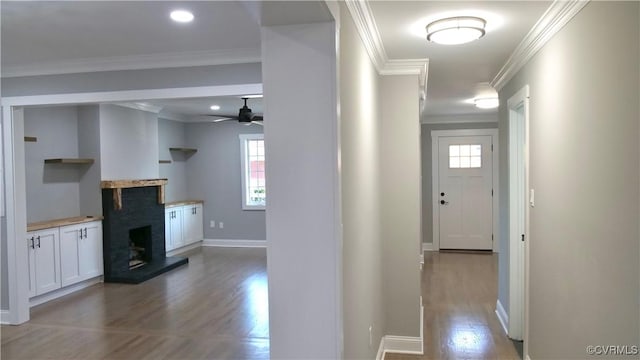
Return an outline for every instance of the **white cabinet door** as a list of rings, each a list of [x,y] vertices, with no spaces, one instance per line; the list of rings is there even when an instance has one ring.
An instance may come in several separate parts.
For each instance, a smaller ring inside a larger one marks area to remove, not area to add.
[[[28,254],[29,284],[29,297],[36,296],[36,279],[35,274],[36,276],[35,269],[35,237],[33,233],[29,233],[27,237]]]
[[[80,249],[80,237],[82,233],[84,223],[79,225],[64,226],[60,228],[60,248],[61,266],[62,286],[73,284],[82,280],[82,275],[80,269],[80,264],[79,260],[81,256]]]
[[[103,275],[102,242],[102,227],[101,222],[97,221],[75,225],[66,226],[60,227],[60,247],[62,286],[66,286],[98,276]]]
[[[203,240],[203,216],[202,211],[203,207],[202,204],[196,204],[194,205],[188,205],[183,207],[184,225],[183,231],[185,235],[185,240],[184,238],[185,245],[197,242]]]
[[[165,247],[167,252],[180,247],[184,245],[183,228],[183,216],[182,207],[173,207],[165,209]]]
[[[79,261],[79,266],[81,277],[84,280],[99,276],[103,274],[103,255],[102,232],[102,223],[97,221],[84,224],[82,237],[79,242],[79,252],[80,256]]]
[[[33,232],[28,234],[28,245],[31,246],[31,239],[33,239],[33,248],[30,250],[31,256],[29,260],[34,260],[29,265],[30,270],[33,270],[33,277],[30,273],[30,278],[34,278],[35,295],[39,295],[54,290],[61,288],[60,260],[59,245],[59,233],[58,228]]]

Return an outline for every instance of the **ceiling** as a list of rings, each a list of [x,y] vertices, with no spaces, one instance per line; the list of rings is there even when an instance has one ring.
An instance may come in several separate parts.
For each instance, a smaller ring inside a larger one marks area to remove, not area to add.
[[[153,58],[191,59],[198,57],[219,57],[220,64],[229,59],[259,57],[260,47],[260,19],[256,15],[262,3],[251,1],[2,1],[1,34],[3,75],[13,72],[68,68],[70,64],[85,64],[126,63],[127,59]],[[516,47],[550,5],[551,1],[375,1],[367,2],[388,60],[415,59],[429,59],[426,101],[421,121],[430,122],[432,118],[453,119],[458,115],[478,115],[495,114],[497,110],[479,110],[466,101],[475,97],[478,83],[488,83],[494,78]],[[477,41],[464,45],[447,46],[430,43],[425,40],[424,26],[436,18],[460,14],[481,16],[487,20],[487,34]],[[157,106],[164,106],[166,111],[188,115],[204,114],[235,114],[243,103],[236,96],[208,99],[190,99],[152,102]],[[187,8],[195,14],[195,21],[189,24],[178,24],[169,20],[168,13],[175,8]],[[301,2],[295,7],[290,1],[279,14],[278,23],[283,23],[283,13],[292,18],[309,6]],[[248,103],[254,112],[261,113],[261,99],[253,99]],[[209,111],[209,106],[217,102],[222,108],[218,111]]]

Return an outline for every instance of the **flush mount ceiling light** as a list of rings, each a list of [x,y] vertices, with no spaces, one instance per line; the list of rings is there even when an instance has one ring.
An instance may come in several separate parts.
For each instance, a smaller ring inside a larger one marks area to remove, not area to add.
[[[221,107],[218,105],[213,105],[209,107],[211,108],[209,109],[214,110],[220,110]]]
[[[427,36],[427,40],[435,43],[447,45],[455,45],[470,42],[478,39],[485,35],[485,31],[486,21],[480,17],[466,16],[458,16],[441,19],[431,22],[426,26]]]
[[[499,99],[496,97],[489,97],[485,98],[475,98],[474,101],[476,107],[482,109],[490,109],[497,108],[499,105]]]
[[[187,23],[193,21],[194,17],[194,15],[190,12],[186,10],[175,10],[170,13],[170,17],[173,21],[181,23]]]

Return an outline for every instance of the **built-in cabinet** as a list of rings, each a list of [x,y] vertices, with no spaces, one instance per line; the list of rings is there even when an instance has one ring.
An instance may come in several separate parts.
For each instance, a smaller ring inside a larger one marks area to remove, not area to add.
[[[68,286],[103,274],[102,237],[102,226],[101,222],[92,222],[89,223],[60,227],[60,249],[62,286]]]
[[[102,238],[102,221],[91,221],[76,224],[54,227],[33,231],[27,233],[29,280],[29,297],[34,297],[99,276],[103,275]]]
[[[177,205],[167,205],[165,212],[165,246],[167,252],[195,243],[202,240],[204,235],[203,220],[203,203],[194,203],[182,204],[178,203]]]
[[[46,229],[27,233],[28,258],[29,268],[29,295],[32,297],[46,293],[61,288],[59,231],[56,227],[55,229]]]

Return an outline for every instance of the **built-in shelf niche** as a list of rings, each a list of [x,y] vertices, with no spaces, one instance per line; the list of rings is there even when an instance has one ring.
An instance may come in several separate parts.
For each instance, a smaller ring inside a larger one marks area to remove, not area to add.
[[[73,164],[80,165],[89,164],[93,164],[95,160],[91,158],[54,158],[50,159],[45,159],[44,162],[46,164]]]
[[[24,142],[37,142],[37,137],[29,136],[24,136]]]

